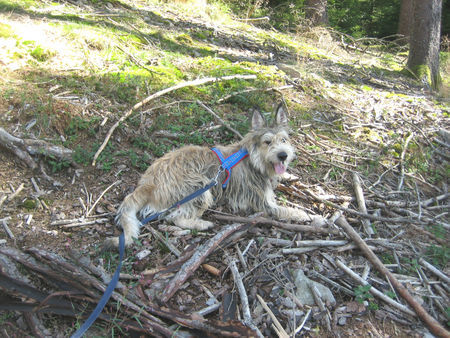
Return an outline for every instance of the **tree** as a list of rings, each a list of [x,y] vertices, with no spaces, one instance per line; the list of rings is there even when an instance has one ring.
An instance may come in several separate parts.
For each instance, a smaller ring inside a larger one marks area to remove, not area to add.
[[[434,89],[438,89],[441,83],[439,71],[439,60],[440,38],[442,0],[414,0],[413,9],[413,18],[414,22],[410,37],[410,48],[407,66],[413,73],[428,84]]]
[[[414,0],[402,0],[401,3],[399,19],[398,26],[397,34],[403,36],[398,42],[405,45],[409,43],[410,33],[412,29],[413,19],[413,6]]]
[[[312,25],[315,26],[324,25],[328,25],[327,2],[327,0],[306,0],[305,5],[305,14],[306,18],[310,20]]]

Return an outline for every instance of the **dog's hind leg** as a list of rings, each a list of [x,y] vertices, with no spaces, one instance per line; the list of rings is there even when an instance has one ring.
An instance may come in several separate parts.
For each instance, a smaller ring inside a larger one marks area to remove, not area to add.
[[[132,243],[134,238],[138,238],[140,230],[140,222],[136,214],[142,209],[150,204],[152,200],[154,187],[150,185],[139,185],[131,194],[127,195],[119,208],[116,218],[116,223],[121,226],[124,232],[125,241],[125,245],[128,246]],[[113,238],[108,238],[105,242],[105,247],[118,247],[118,237]]]
[[[173,222],[177,226],[184,229],[206,230],[214,226],[214,223],[204,220],[200,218],[207,209],[212,206],[214,202],[213,197],[210,191],[206,191],[203,195],[199,197],[194,201],[181,206],[175,211],[170,214],[167,218]]]

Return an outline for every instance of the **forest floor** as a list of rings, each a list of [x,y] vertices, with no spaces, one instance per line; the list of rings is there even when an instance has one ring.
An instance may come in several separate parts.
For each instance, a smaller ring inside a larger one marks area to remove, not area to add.
[[[268,117],[281,101],[289,108],[292,141],[298,155],[277,190],[278,203],[303,208],[328,219],[327,231],[304,232],[258,223],[223,242],[165,305],[160,305],[166,315],[153,313],[168,331],[175,335],[213,332],[195,326],[200,316],[195,312],[217,302],[218,310],[204,317],[218,330],[229,324],[230,330],[243,329],[231,319],[242,319],[242,306],[226,256],[236,257],[245,252],[238,265],[248,298],[253,322],[264,336],[277,336],[271,311],[289,336],[331,336],[420,337],[429,331],[416,316],[376,297],[344,271],[342,263],[400,305],[406,304],[384,275],[375,268],[336,222],[340,212],[408,291],[444,327],[450,323],[450,289],[448,191],[450,147],[449,64],[442,66],[443,90],[435,94],[418,81],[404,74],[407,53],[382,40],[353,41],[329,30],[300,27],[297,33],[278,33],[264,21],[255,26],[230,16],[219,5],[169,4],[135,0],[111,1],[70,1],[0,0],[0,125],[4,132],[31,143],[34,139],[47,142],[35,152],[22,145],[8,149],[0,134],[0,296],[0,331],[2,336],[69,336],[84,320],[77,311],[61,312],[57,301],[73,300],[73,310],[95,302],[101,292],[68,285],[70,277],[82,286],[75,272],[54,263],[60,259],[74,262],[74,253],[80,253],[98,269],[111,273],[119,261],[117,253],[101,251],[104,239],[117,233],[113,216],[124,197],[133,190],[141,174],[156,157],[187,144],[229,144],[239,139],[227,126],[243,134],[248,131],[250,111],[256,108]],[[151,226],[162,235],[159,241],[147,225],[135,246],[126,251],[121,291],[128,299],[147,311],[145,306],[158,304],[158,283],[166,285],[175,273],[165,267],[177,266],[177,250],[185,254],[189,248],[201,246],[233,221],[219,220],[219,214],[233,220],[227,209],[209,211],[207,217],[219,225],[208,232],[183,232],[162,221]],[[152,323],[116,300],[104,310],[110,317],[97,320],[90,335],[125,335],[125,329],[149,333]],[[134,110],[115,130],[93,166],[93,158],[111,128],[129,109],[150,95],[180,83],[203,78],[239,75],[256,75],[251,79],[227,79],[171,91]],[[335,298],[307,305],[297,301],[303,291],[295,277],[300,268],[310,279],[327,286]],[[355,186],[363,191],[367,211],[361,211],[355,196]],[[68,151],[69,157],[47,152],[51,144]],[[234,316],[224,302],[230,297],[238,316]],[[19,261],[18,256],[33,259],[34,268]],[[41,252],[50,252],[58,258],[44,260]],[[267,312],[257,294],[269,305]],[[131,296],[140,290],[140,301]],[[39,263],[47,268],[36,273]],[[30,305],[25,311],[18,303]]]

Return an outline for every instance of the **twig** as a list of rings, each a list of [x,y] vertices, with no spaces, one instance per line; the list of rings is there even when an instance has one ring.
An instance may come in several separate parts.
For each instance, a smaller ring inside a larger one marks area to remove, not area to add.
[[[353,181],[353,185],[355,192],[357,202],[359,211],[365,214],[368,214],[365,201],[364,195],[359,176],[355,173],[352,174]],[[364,217],[361,221],[363,225],[364,229],[366,233],[369,237],[374,234],[374,232],[372,228],[369,220],[365,218]]]
[[[308,285],[313,295],[313,297],[321,312],[325,313],[325,319],[328,332],[332,332],[331,325],[329,315],[329,314],[321,298],[320,292],[319,291],[314,283],[310,282],[309,281]]]
[[[373,265],[377,268],[378,271],[388,277],[394,287],[399,293],[414,310],[422,321],[426,324],[430,331],[432,333],[440,337],[450,337],[450,333],[438,322],[426,312],[424,308],[412,297],[408,291],[393,275],[383,264],[379,259],[361,238],[345,219],[343,216],[337,220],[337,224],[342,227],[345,231],[360,248]]]
[[[295,241],[295,244],[299,247],[308,247],[313,246],[320,247],[335,246],[339,246],[343,245],[348,244],[348,240],[303,240],[299,241]]]
[[[258,300],[262,306],[264,308],[271,318],[273,322],[275,331],[280,338],[289,338],[289,336],[280,323],[276,317],[270,309],[264,300],[260,295],[256,294],[256,296]]]
[[[197,104],[204,108],[206,110],[218,120],[222,125],[233,133],[236,134],[241,140],[243,137],[241,133],[240,133],[235,129],[230,126],[218,115],[211,109],[199,100],[196,100]]]
[[[11,239],[14,239],[15,237],[11,230],[10,229],[7,224],[7,218],[6,220],[5,218],[1,220],[5,231]]]
[[[306,314],[302,322],[299,326],[294,332],[294,337],[302,330],[306,322],[309,317],[310,313],[311,313],[312,309],[309,309]]]
[[[143,100],[136,104],[122,115],[120,119],[110,128],[102,144],[97,151],[93,159],[92,166],[95,166],[97,160],[99,156],[103,151],[116,128],[124,121],[137,109],[138,109],[154,99],[162,96],[168,93],[185,87],[192,86],[197,86],[202,85],[207,83],[211,83],[236,79],[243,79],[248,80],[257,78],[256,75],[233,75],[231,76],[226,76],[218,78],[217,77],[211,78],[207,78],[199,79],[191,81],[183,82],[176,85],[157,92],[149,96]]]
[[[23,189],[24,187],[24,183],[21,183],[20,185],[11,195],[7,196],[8,195],[3,196],[1,200],[0,201],[0,207],[2,206],[5,201],[9,201],[8,202],[15,198]]]
[[[172,244],[160,234],[157,230],[150,226],[148,227],[153,236],[156,238],[170,250],[175,256],[179,257],[181,256],[181,252]]]
[[[411,132],[406,139],[404,144],[402,152],[400,158],[400,177],[397,189],[399,192],[402,188],[402,187],[404,180],[405,173],[404,162],[405,155],[408,147],[409,142],[410,142],[414,134],[415,133]]]
[[[113,183],[104,190],[97,199],[89,210],[86,214],[86,217],[88,217],[98,203],[104,195],[107,192],[116,185],[120,184],[121,182],[121,180],[120,180]]]

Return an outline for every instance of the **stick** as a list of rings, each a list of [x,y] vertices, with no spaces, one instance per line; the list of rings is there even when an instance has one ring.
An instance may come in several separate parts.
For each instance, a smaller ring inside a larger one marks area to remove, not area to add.
[[[211,252],[215,250],[223,240],[233,233],[241,229],[245,225],[239,224],[232,224],[221,231],[211,238],[199,248],[196,251],[192,257],[185,263],[183,265],[174,277],[170,281],[164,290],[161,299],[162,302],[166,303],[186,280],[192,275],[203,262]]]
[[[344,229],[344,230],[360,248],[369,260],[377,269],[380,272],[388,277],[394,287],[399,293],[414,310],[422,321],[426,324],[430,331],[432,333],[440,337],[450,337],[450,333],[443,327],[432,317],[424,309],[411,295],[408,291],[393,275],[383,264],[357,233],[349,224],[343,216],[337,220],[337,224]]]
[[[204,108],[206,110],[218,120],[222,125],[233,133],[237,135],[240,139],[243,139],[243,136],[236,130],[230,126],[218,115],[211,109],[204,104],[199,100],[196,100],[197,104]]]
[[[11,230],[10,229],[7,224],[7,220],[6,219],[2,219],[2,223],[5,231],[11,239],[14,239],[15,237]]]
[[[408,145],[412,138],[414,134],[412,131],[409,136],[406,138],[403,149],[401,155],[400,159],[400,163],[401,173],[400,178],[397,189],[399,192],[401,189],[404,181],[405,171],[404,164],[404,160],[407,148],[408,148]]]
[[[289,230],[303,232],[307,232],[325,234],[334,234],[336,235],[340,233],[333,229],[307,225],[296,224],[286,223],[262,217],[256,217],[252,218],[246,217],[218,214],[214,214],[212,215],[215,219],[242,223],[263,224],[279,227]]]
[[[228,258],[228,265],[232,273],[234,281],[239,293],[241,299],[243,316],[243,320],[244,324],[256,331],[260,337],[264,337],[254,323],[250,312],[248,299],[244,285],[234,259]]]
[[[100,195],[86,214],[86,217],[88,217],[93,210],[97,204],[106,193],[107,192],[113,187],[121,183],[121,180],[120,180],[113,183],[104,190]]]
[[[275,328],[274,328],[276,332],[280,338],[289,338],[289,336],[273,313],[264,300],[260,295],[256,294],[256,296],[258,300],[262,306],[264,308],[271,318],[274,324]]]
[[[93,159],[92,166],[95,166],[97,160],[102,151],[103,151],[116,128],[124,121],[137,109],[143,106],[152,100],[162,96],[168,93],[185,87],[202,85],[207,83],[211,83],[236,79],[244,79],[246,80],[255,79],[258,77],[255,75],[234,75],[230,76],[226,76],[218,78],[214,77],[199,79],[191,81],[183,82],[171,87],[164,89],[153,94],[141,101],[136,104],[122,115],[122,116],[109,130],[102,144],[95,154]]]
[[[355,192],[357,202],[359,211],[365,214],[368,214],[365,201],[363,190],[361,185],[361,181],[358,175],[359,174],[353,173],[352,175],[353,181],[353,185]],[[363,225],[364,229],[366,233],[369,237],[374,234],[374,232],[372,228],[369,220],[365,218],[364,217],[361,221]]]
[[[450,284],[450,278],[441,271],[426,261],[422,258],[420,258],[418,262],[422,265],[435,275],[447,283]]]

